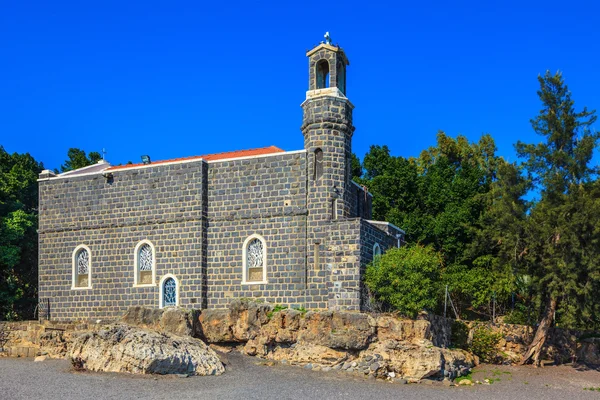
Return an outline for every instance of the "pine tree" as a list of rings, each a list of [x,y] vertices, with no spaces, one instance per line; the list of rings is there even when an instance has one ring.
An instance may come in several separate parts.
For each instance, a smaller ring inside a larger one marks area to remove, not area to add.
[[[538,116],[530,121],[535,132],[544,138],[544,142],[537,144],[516,143],[516,149],[519,156],[525,159],[523,165],[540,194],[540,198],[531,210],[528,227],[527,263],[543,307],[542,318],[532,342],[522,362],[533,361],[535,365],[540,365],[541,355],[548,331],[557,315],[574,322],[582,316],[577,314],[590,287],[597,287],[600,277],[597,270],[598,261],[598,224],[600,220],[600,207],[590,194],[598,171],[589,164],[600,135],[589,130],[596,120],[595,111],[575,111],[574,102],[560,72],[553,74],[548,73],[538,78],[541,89],[537,92],[543,106]]]

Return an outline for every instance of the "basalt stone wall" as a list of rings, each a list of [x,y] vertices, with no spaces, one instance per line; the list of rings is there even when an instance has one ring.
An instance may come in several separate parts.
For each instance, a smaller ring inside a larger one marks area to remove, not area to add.
[[[299,305],[315,308],[326,308],[327,292],[315,293],[307,289],[307,275],[312,273],[307,270],[306,255],[307,215],[306,153],[302,151],[279,155],[209,163],[208,208],[208,308],[224,308],[235,298],[260,298],[273,303]],[[253,234],[260,235],[265,241],[267,258],[266,265],[266,283],[256,284],[242,284],[243,272],[243,249],[245,240]]]
[[[141,305],[156,308],[159,304],[159,280],[166,274],[174,274],[179,280],[180,306],[201,306],[206,296],[205,278],[206,234],[207,164],[203,161],[167,165],[152,165],[148,167],[114,172],[112,179],[104,178],[101,174],[40,181],[39,264],[39,298],[50,298],[50,315],[52,320],[77,320],[113,318],[124,313],[130,306]],[[134,287],[134,249],[141,240],[149,240],[155,246],[156,278],[151,287]],[[90,249],[91,289],[72,289],[72,266],[73,250],[82,243]]]

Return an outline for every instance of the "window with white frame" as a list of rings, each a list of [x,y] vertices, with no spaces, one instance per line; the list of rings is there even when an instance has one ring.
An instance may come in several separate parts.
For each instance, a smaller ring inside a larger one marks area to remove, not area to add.
[[[91,252],[88,246],[80,245],[75,248],[72,257],[72,289],[87,289],[91,288]]]
[[[248,237],[245,241],[243,247],[243,271],[242,284],[259,283],[267,283],[266,270],[267,251],[265,239],[261,236],[255,234]]]
[[[134,255],[134,286],[155,286],[156,278],[156,268],[155,249],[153,244],[147,240],[139,242],[135,248]]]
[[[175,275],[169,274],[163,276],[160,283],[160,289],[159,308],[174,307],[179,306],[179,282]]]

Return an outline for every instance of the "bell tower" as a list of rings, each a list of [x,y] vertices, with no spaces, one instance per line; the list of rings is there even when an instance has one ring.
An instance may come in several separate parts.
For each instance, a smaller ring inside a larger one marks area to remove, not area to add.
[[[311,220],[333,220],[351,217],[351,192],[348,187],[351,183],[351,141],[354,130],[352,123],[352,111],[354,107],[346,96],[346,68],[349,62],[342,48],[332,43],[328,32],[325,36],[325,41],[306,53],[309,60],[309,83],[305,101],[301,105],[303,109],[303,123],[301,127],[304,138],[304,146],[307,152],[308,166],[308,184],[309,194],[308,209]]]

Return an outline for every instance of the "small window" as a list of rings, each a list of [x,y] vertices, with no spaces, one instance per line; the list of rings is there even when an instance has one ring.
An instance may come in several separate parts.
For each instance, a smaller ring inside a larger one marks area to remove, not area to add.
[[[331,200],[331,219],[333,220],[337,219],[338,209],[338,200],[337,198]]]
[[[375,243],[373,247],[373,260],[376,261],[381,257],[382,253],[382,251],[380,245],[377,243]]]
[[[243,271],[242,284],[267,283],[266,274],[266,263],[267,257],[265,240],[259,235],[252,235],[244,241],[243,254]]]
[[[134,286],[155,286],[156,278],[155,255],[155,250],[153,244],[145,239],[137,245],[134,252]]]
[[[322,177],[323,173],[323,151],[319,148],[317,148],[314,152],[314,169],[313,178],[314,180],[318,180]]]
[[[91,253],[89,248],[84,245],[80,245],[74,250],[72,258],[72,289],[91,289]]]
[[[160,288],[160,301],[159,308],[174,307],[179,306],[179,283],[176,277],[171,274],[167,274],[161,279]]]

